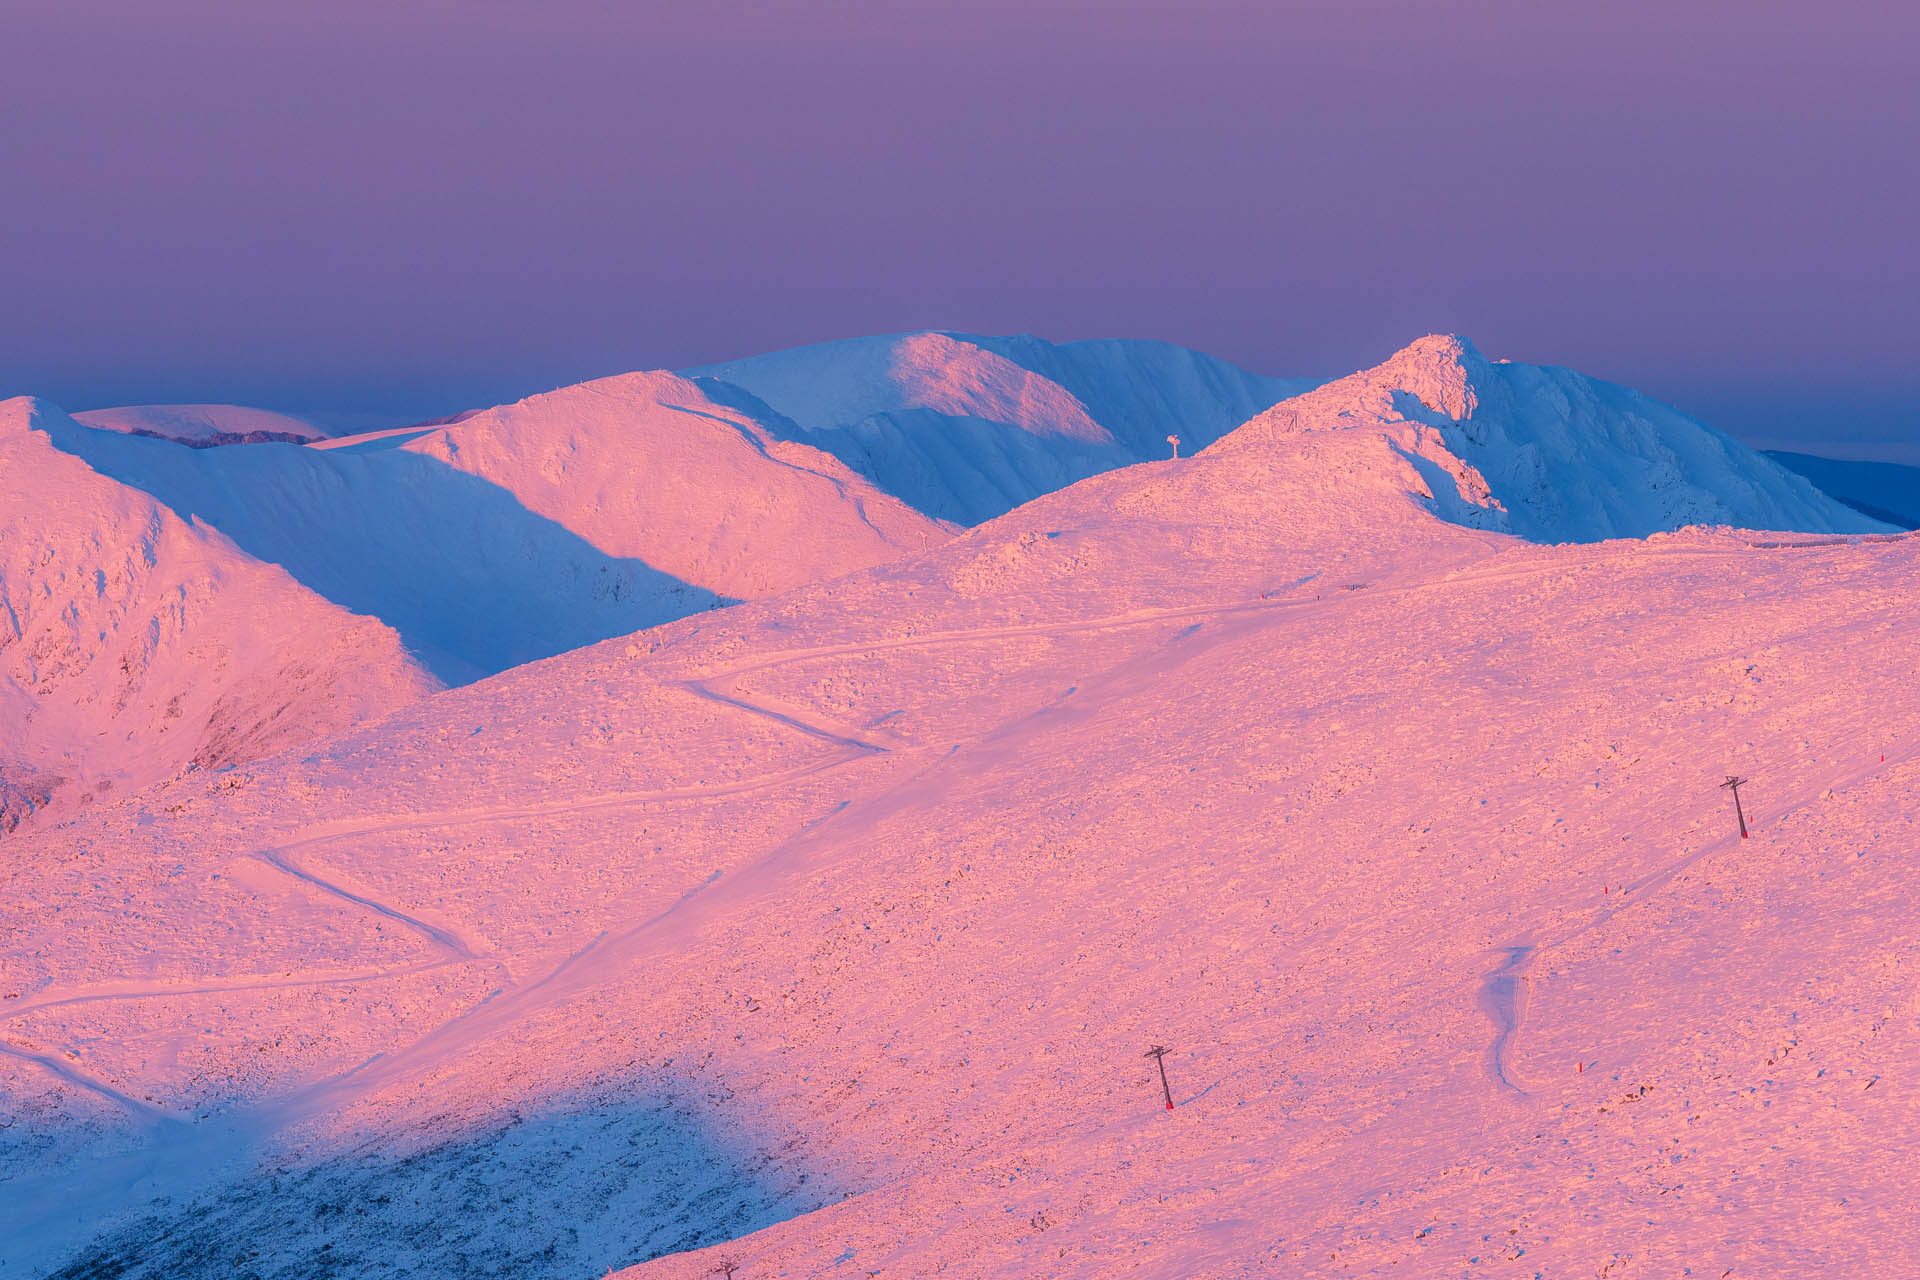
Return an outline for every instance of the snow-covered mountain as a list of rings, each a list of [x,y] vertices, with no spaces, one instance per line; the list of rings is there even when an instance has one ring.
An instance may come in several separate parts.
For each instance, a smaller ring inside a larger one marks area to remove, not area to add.
[[[595,1274],[651,1258],[637,1276],[923,1274],[1184,1277],[1533,1274],[1913,1274],[1920,1252],[1904,1224],[1920,1171],[1897,1135],[1920,1124],[1920,1024],[1911,1015],[1920,747],[1908,731],[1920,642],[1920,540],[1704,529],[1551,547],[1492,526],[1694,512],[1646,504],[1712,474],[1654,424],[1678,477],[1642,491],[1614,464],[1596,503],[1546,508],[1473,449],[1529,428],[1551,474],[1554,443],[1524,409],[1540,371],[1475,372],[1465,345],[1432,339],[1182,458],[1101,473],[909,557],[516,668],[247,769],[222,788],[194,776],[11,846],[0,877],[0,1275]],[[1746,776],[1744,841],[1721,781]],[[1165,1105],[1149,1046],[1168,1046]]]
[[[1205,447],[1250,419],[1343,426],[1356,405],[1431,427],[1451,456],[1484,480],[1494,504],[1459,513],[1539,542],[1639,536],[1696,523],[1811,530],[1875,528],[1731,438],[1629,389],[1561,369],[1487,360],[1465,339],[1435,334],[1312,397],[1314,381],[1262,378],[1198,353],[1160,343],[1105,341],[1052,344],[1030,337],[998,338],[935,332],[827,343],[691,370],[741,386],[790,421],[789,434],[831,452],[884,489],[931,513],[973,525],[1089,475],[1169,454],[1168,435],[1178,435],[1186,452]]]
[[[40,409],[30,448],[59,450],[91,467],[88,494],[104,495],[102,546],[119,547],[116,479],[157,510],[198,520],[343,609],[386,622],[442,682],[458,683],[735,600],[765,597],[939,544],[952,529],[890,496],[814,443],[840,451],[896,491],[969,517],[1147,454],[1171,427],[1195,444],[1287,387],[1187,351],[1155,343],[1076,343],[921,334],[799,349],[718,367],[695,378],[639,373],[583,384],[434,426],[322,441],[312,448],[187,449],[153,435],[124,410],[107,431]],[[1882,528],[1732,440],[1636,393],[1563,370],[1489,361],[1461,338],[1423,338],[1379,366],[1278,402],[1213,447],[1252,457],[1278,437],[1334,430],[1387,432],[1432,508],[1449,519],[1538,541],[1587,541],[1713,523],[1821,532]],[[149,766],[102,729],[87,750],[18,747],[5,763],[9,814],[46,798],[54,778],[152,779],[195,756],[170,749]],[[1279,537],[1318,546],[1336,526],[1355,539],[1391,537],[1365,507],[1339,518],[1317,503],[1281,536],[1243,510],[1234,540]],[[173,406],[139,420],[224,430],[259,420]],[[1300,474],[1209,498],[1235,510],[1251,494],[1273,502],[1291,485],[1312,481],[1312,468],[1296,462]],[[26,520],[45,496],[31,478],[19,478],[10,509]],[[75,683],[66,695],[75,705],[114,698]],[[59,719],[40,711],[43,738]]]
[[[1275,406],[1230,438],[1228,448],[1290,431],[1343,429],[1401,420],[1427,429],[1439,453],[1409,460],[1420,469],[1445,517],[1547,543],[1650,535],[1696,524],[1817,532],[1875,532],[1891,527],[1833,500],[1802,478],[1733,439],[1637,392],[1562,369],[1486,359],[1463,337],[1433,334],[1410,345],[1383,363]]]
[[[98,429],[161,438],[202,448],[237,443],[302,442],[328,438],[329,432],[304,419],[263,409],[225,404],[177,404],[128,406],[82,411],[72,415],[77,422]]]
[[[98,469],[214,526],[258,559],[276,564],[331,601],[386,621],[443,680],[456,683],[694,612],[865,567],[946,539],[952,530],[879,492],[825,453],[776,438],[749,412],[710,397],[691,382],[668,374],[631,374],[568,387],[441,426],[330,440],[313,449],[279,446],[201,450],[103,432],[66,433],[57,442]]]
[[[0,830],[57,817],[85,799],[158,781],[189,765],[225,766],[386,713],[424,692],[725,603],[839,575],[946,539],[952,529],[878,492],[826,454],[774,437],[750,415],[669,374],[638,374],[575,386],[435,428],[324,442],[325,449],[270,442],[242,448],[186,447],[120,417],[112,429],[88,426],[37,401],[6,402],[0,516],[9,532],[0,562],[0,653],[7,655],[0,709]],[[222,431],[243,420],[213,416]]]
[[[1035,338],[928,332],[825,343],[694,369],[689,376],[727,381],[753,394],[797,427],[790,435],[833,454],[887,492],[930,514],[972,525],[1089,475],[1169,454],[1168,435],[1178,434],[1187,452],[1205,445],[1276,401],[1313,385],[1311,380],[1263,378],[1204,354],[1159,342],[1107,340],[1054,344]]]
[[[41,820],[173,775],[190,765],[214,771],[386,713],[440,686],[406,654],[395,634],[376,620],[355,616],[299,585],[282,569],[256,561],[206,525],[184,521],[149,495],[99,473],[55,444],[88,432],[56,409],[28,399],[0,401],[0,830],[11,830],[37,809]]]

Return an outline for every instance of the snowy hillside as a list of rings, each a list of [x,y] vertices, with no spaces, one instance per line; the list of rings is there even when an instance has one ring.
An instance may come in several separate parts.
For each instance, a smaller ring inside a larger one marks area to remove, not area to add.
[[[1736,441],[1630,389],[1562,369],[1488,360],[1462,337],[1433,335],[1409,345],[1382,364],[1276,406],[1236,434],[1251,438],[1299,430],[1344,429],[1400,419],[1429,428],[1455,464],[1421,467],[1448,517],[1542,542],[1590,541],[1650,534],[1700,524],[1815,532],[1884,532],[1891,527],[1833,500],[1802,478]]]
[[[1283,397],[1309,387],[1311,381],[1262,378],[1205,355],[1162,343],[1114,340],[1053,344],[1031,337],[1004,338],[930,332],[825,343],[696,369],[689,376],[720,379],[746,389],[798,426],[796,437],[827,451],[918,510],[972,525],[1089,475],[1169,454],[1168,434],[1179,434],[1187,451],[1199,448]]]
[[[325,446],[200,450],[101,432],[67,432],[55,442],[92,466],[214,526],[258,559],[282,566],[308,587],[348,609],[383,619],[445,682],[456,683],[684,615],[878,563],[945,539],[951,530],[873,489],[824,453],[776,439],[750,414],[709,398],[691,383],[667,374],[632,374],[571,387],[463,418],[453,425],[326,441]]]
[[[72,415],[76,421],[92,428],[162,438],[201,447],[235,443],[296,442],[327,438],[328,432],[306,420],[268,410],[223,404],[209,404],[128,406],[85,411]]]
[[[170,776],[191,765],[216,771],[385,713],[439,686],[407,656],[395,635],[375,620],[354,616],[303,588],[278,568],[260,564],[202,525],[186,523],[151,497],[105,477],[56,447],[53,439],[85,432],[56,409],[24,398],[0,402],[0,830],[11,830],[36,810],[41,821]]]
[[[469,1275],[803,1276],[1902,1275],[1920,1271],[1912,1132],[1920,1121],[1919,915],[1910,898],[1920,751],[1910,732],[1920,643],[1920,540],[1686,530],[1642,540],[1547,547],[1476,525],[1674,514],[1621,477],[1557,515],[1473,448],[1531,425],[1538,370],[1459,378],[1466,350],[1431,341],[1233,434],[1199,456],[1105,472],[911,557],[521,667],[208,784],[197,776],[18,841],[0,876],[0,1276]],[[1754,837],[1740,840],[1722,779],[1737,771]],[[1679,474],[1654,495],[1699,482],[1659,424]],[[1144,1051],[1164,1044],[1170,1101]]]
[[[1348,424],[1339,415],[1363,401],[1370,413],[1433,427],[1449,454],[1484,477],[1498,506],[1473,518],[1539,542],[1639,536],[1698,523],[1822,531],[1877,529],[1746,447],[1636,392],[1561,369],[1489,361],[1463,339],[1432,336],[1312,398],[1312,381],[1260,378],[1204,355],[1160,343],[1104,341],[1054,345],[1035,338],[923,333],[822,344],[693,370],[743,387],[793,423],[790,433],[836,455],[880,487],[923,510],[972,525],[1077,480],[1115,467],[1168,456],[1170,433],[1191,453],[1262,413],[1274,421],[1310,420],[1314,428]],[[1316,405],[1336,406],[1327,420]]]

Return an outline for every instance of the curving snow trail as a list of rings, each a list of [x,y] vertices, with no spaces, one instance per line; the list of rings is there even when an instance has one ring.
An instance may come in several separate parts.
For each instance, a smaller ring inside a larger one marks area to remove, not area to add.
[[[1512,1069],[1510,1059],[1512,1045],[1524,1018],[1527,995],[1527,971],[1535,952],[1531,945],[1518,944],[1499,949],[1506,959],[1484,976],[1479,992],[1479,1006],[1495,1023],[1496,1033],[1488,1054],[1488,1074],[1500,1084],[1521,1096],[1530,1096],[1530,1091],[1519,1082]]]
[[[1314,581],[1316,574],[1251,598],[1224,604],[1207,604],[1138,609],[1084,619],[930,631],[912,635],[796,648],[713,668],[676,682],[703,696],[712,696],[703,683],[752,674],[807,660],[1027,637],[1052,637],[1142,627],[1170,621],[1196,620],[1293,611],[1325,603],[1324,595],[1294,595],[1289,593]],[[1433,576],[1406,583],[1371,587],[1374,598],[1406,596],[1523,580],[1565,572],[1565,567],[1554,562],[1531,561],[1523,565],[1483,567],[1490,557],[1497,561],[1503,548],[1481,547],[1478,552],[1462,552],[1449,564],[1439,564]],[[1735,546],[1635,546],[1635,556],[1665,559],[1729,559],[1772,548],[1770,544],[1756,543]],[[775,714],[744,702],[722,699],[759,714]],[[1857,535],[1852,542],[1874,535]]]
[[[53,1055],[36,1052],[0,1039],[0,1054],[39,1066],[66,1082],[115,1104],[142,1119],[154,1122],[174,1120],[172,1113],[128,1094],[85,1073],[71,1063]]]
[[[454,931],[436,926],[380,901],[356,893],[299,867],[285,857],[286,849],[301,846],[296,845],[257,853],[257,858],[289,876],[324,892],[398,922],[420,933],[456,957],[465,960],[477,958],[480,949]]]
[[[676,686],[698,697],[769,719],[807,735],[864,753],[884,754],[892,750],[890,746],[859,736],[861,731],[851,726],[830,723],[817,716],[811,720],[768,706],[755,704],[710,687],[707,682],[691,680],[680,682]],[[712,678],[728,680],[730,690],[732,676]]]
[[[377,969],[332,973],[311,973],[301,977],[251,974],[205,979],[189,984],[176,985],[135,982],[110,982],[59,990],[43,999],[0,1009],[0,1021],[14,1019],[38,1011],[90,1003],[260,991],[276,991],[306,987],[368,982],[403,977],[464,963],[463,959],[445,959],[394,969]]]

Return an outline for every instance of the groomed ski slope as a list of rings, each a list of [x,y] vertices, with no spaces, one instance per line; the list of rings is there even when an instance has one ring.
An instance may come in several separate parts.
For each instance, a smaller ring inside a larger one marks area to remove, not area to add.
[[[922,556],[512,670],[298,753],[170,787],[9,846],[0,1093],[9,1111],[0,1275],[315,1275],[333,1257],[386,1259],[416,1275],[598,1274],[671,1248],[636,1274],[1058,1276],[1904,1274],[1920,1268],[1913,1238],[1918,916],[1910,898],[1920,746],[1912,741],[1916,540],[1690,529],[1645,540],[1543,547],[1461,521],[1479,486],[1438,428],[1364,389],[1235,434],[1197,458],[1118,470],[1048,496]],[[1721,780],[1740,772],[1754,838],[1738,840]],[[639,1210],[633,1177],[694,1189]],[[1144,1049],[1169,1044],[1170,1113]]]

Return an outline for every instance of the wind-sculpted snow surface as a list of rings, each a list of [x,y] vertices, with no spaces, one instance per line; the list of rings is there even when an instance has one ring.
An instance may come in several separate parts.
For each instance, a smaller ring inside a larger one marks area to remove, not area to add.
[[[934,332],[840,341],[743,359],[690,371],[745,388],[795,424],[794,437],[825,450],[917,509],[971,525],[1090,475],[1169,454],[1166,436],[1177,433],[1190,448],[1201,447],[1283,397],[1312,386],[1311,380],[1262,378],[1203,354],[1162,343],[1112,340],[1054,344],[1030,337],[996,337]]]
[[[305,589],[279,569],[256,562],[204,525],[186,523],[146,494],[119,484],[55,447],[54,439],[84,432],[59,411],[23,398],[0,403],[0,832],[166,778],[190,766],[210,771],[232,766],[385,713],[439,687],[380,622],[352,615]]]
[[[1435,512],[1501,521],[1489,477],[1447,441],[1472,415],[1444,380],[1313,400],[1188,458],[1100,474],[917,556],[524,666],[214,781],[196,775],[9,845],[0,908],[0,1276],[159,1274],[233,1247],[236,1274],[387,1266],[420,1275],[597,1273],[677,1245],[636,1277],[763,1276],[1892,1275],[1920,1273],[1913,1133],[1920,1119],[1919,914],[1912,902],[1920,749],[1910,733],[1920,632],[1920,541],[1688,529],[1643,540],[1545,547]],[[1740,772],[1754,837],[1739,839],[1721,779]],[[665,1106],[676,1138],[617,1154]],[[1171,1112],[1146,1048],[1166,1044]],[[657,1186],[693,1188],[640,1203],[636,1166]],[[426,1152],[425,1182],[388,1174]],[[447,1218],[444,1248],[417,1224]]]
[[[387,622],[443,680],[457,683],[660,622],[892,559],[947,538],[950,529],[879,493],[824,453],[775,439],[748,414],[710,400],[691,383],[668,374],[633,374],[570,387],[433,428],[326,442],[326,447],[194,450],[101,432],[69,432],[55,441],[101,470],[215,526],[255,557],[280,565],[329,600]]]

